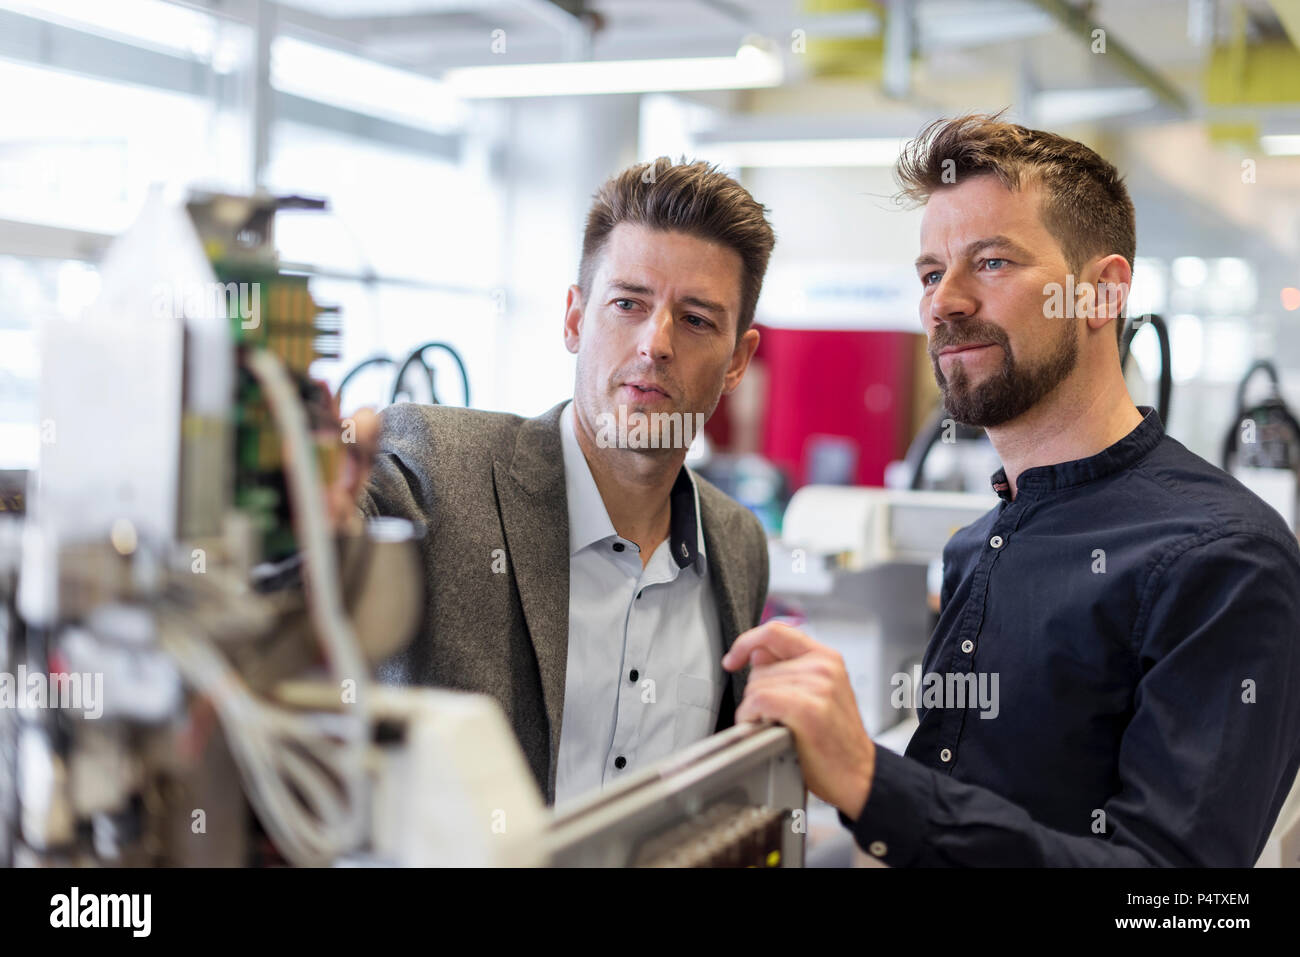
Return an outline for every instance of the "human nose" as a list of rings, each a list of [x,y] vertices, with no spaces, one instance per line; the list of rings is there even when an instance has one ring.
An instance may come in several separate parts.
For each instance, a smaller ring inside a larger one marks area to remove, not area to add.
[[[672,336],[674,328],[674,318],[669,308],[661,307],[652,313],[642,330],[639,346],[640,354],[656,362],[667,361],[673,357],[673,347]]]
[[[948,321],[965,318],[974,314],[978,307],[978,301],[966,278],[960,270],[949,270],[945,271],[928,299],[928,309],[929,317],[933,322]]]

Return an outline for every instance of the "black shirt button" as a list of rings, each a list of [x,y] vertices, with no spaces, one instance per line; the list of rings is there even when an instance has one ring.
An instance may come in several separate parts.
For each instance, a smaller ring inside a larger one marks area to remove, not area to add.
[[[614,764],[616,768],[621,770],[625,767],[627,762],[625,757],[621,755],[615,758]]]
[[[612,547],[615,552],[621,552],[625,550],[624,544],[620,542],[615,542]]]
[[[639,672],[635,669],[631,670],[629,675],[629,679],[633,682],[637,681],[639,677]]]

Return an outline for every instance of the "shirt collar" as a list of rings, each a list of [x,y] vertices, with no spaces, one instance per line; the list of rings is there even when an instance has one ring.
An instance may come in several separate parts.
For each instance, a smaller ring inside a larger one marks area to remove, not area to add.
[[[1163,426],[1156,411],[1152,407],[1138,406],[1144,418],[1128,435],[1095,455],[1081,459],[1028,469],[1018,478],[1018,491],[1032,493],[1063,489],[1088,483],[1124,469],[1137,462],[1158,445],[1164,435]],[[1004,468],[999,468],[991,477],[992,487],[1001,499],[1011,501],[1010,486]]]
[[[568,510],[570,556],[574,555],[591,544],[617,536],[576,435],[573,406],[570,400],[561,414],[561,436]],[[670,549],[672,558],[680,569],[693,564],[703,573],[705,560],[704,534],[699,519],[700,512],[698,488],[693,473],[683,465],[670,492]]]

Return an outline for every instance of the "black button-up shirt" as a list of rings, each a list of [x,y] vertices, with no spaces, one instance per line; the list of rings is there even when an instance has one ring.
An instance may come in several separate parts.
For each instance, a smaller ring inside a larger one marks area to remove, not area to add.
[[[940,619],[924,658],[925,680],[973,693],[927,701],[904,757],[878,747],[875,775],[866,806],[856,823],[841,815],[863,848],[890,865],[1024,866],[1045,865],[1254,865],[1300,766],[1300,547],[1277,513],[1232,478],[1165,435],[1156,413],[1144,408],[1144,421],[1123,439],[1091,458],[1025,470],[1013,501],[1003,470],[992,478],[1002,503],[953,537],[945,550]],[[998,692],[995,702],[974,693],[976,687]]]

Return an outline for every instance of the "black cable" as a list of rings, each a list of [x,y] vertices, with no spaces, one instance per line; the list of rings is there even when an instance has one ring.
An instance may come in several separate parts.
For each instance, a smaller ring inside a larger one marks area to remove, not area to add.
[[[1257,372],[1265,372],[1271,381],[1273,395],[1281,395],[1280,376],[1274,364],[1269,360],[1256,360],[1248,369],[1239,383],[1236,399],[1237,409],[1244,412],[1246,408],[1246,396],[1248,384]]]
[[[1131,352],[1131,344],[1138,331],[1145,325],[1150,325],[1155,329],[1159,341],[1161,368],[1159,380],[1159,389],[1156,410],[1162,423],[1168,426],[1172,387],[1171,343],[1168,327],[1162,317],[1156,314],[1147,314],[1130,320],[1122,335],[1120,355],[1121,370],[1125,369]]]
[[[941,404],[923,426],[907,450],[903,460],[912,466],[912,476],[909,486],[910,490],[921,490],[925,463],[932,448],[942,433],[945,410]]]
[[[470,407],[470,387],[468,373],[460,354],[449,344],[438,341],[432,341],[419,346],[410,353],[399,368],[389,402],[396,402],[405,375],[412,365],[420,363],[429,375],[432,404],[440,404],[434,389],[433,372],[422,356],[427,350],[435,348],[441,349],[449,354],[458,367],[462,380],[464,392],[464,405]]]
[[[1280,375],[1275,365],[1270,360],[1256,360],[1248,369],[1239,383],[1236,399],[1237,407],[1234,419],[1224,439],[1222,450],[1222,468],[1228,472],[1239,454],[1239,429],[1242,422],[1248,418],[1264,417],[1266,421],[1273,420],[1282,423],[1290,432],[1294,440],[1300,440],[1300,422],[1286,405],[1282,395]],[[1262,401],[1249,408],[1246,403],[1247,387],[1257,372],[1266,372],[1271,382],[1270,394]],[[1293,463],[1300,457],[1300,453],[1294,452],[1287,456]]]
[[[435,375],[433,369],[422,355],[415,358],[415,363],[423,370],[428,383],[431,404],[441,404],[437,396]],[[390,404],[396,401],[398,395],[402,393],[402,386],[413,357],[408,356],[396,377],[390,399]]]
[[[384,355],[376,355],[362,361],[352,368],[343,378],[339,385],[337,392],[341,405],[341,398],[347,385],[359,372],[373,365],[394,365],[396,360]]]
[[[911,466],[910,490],[921,490],[923,481],[926,461],[933,447],[942,437],[944,433],[950,426],[955,429],[954,438],[973,440],[983,437],[983,430],[955,422],[941,402],[919,431],[905,454],[904,462]]]

